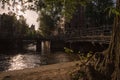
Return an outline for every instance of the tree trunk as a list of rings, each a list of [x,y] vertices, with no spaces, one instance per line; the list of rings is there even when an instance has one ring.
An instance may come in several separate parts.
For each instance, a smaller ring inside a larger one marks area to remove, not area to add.
[[[99,60],[98,65],[96,68],[97,71],[103,74],[104,74],[104,75],[106,79],[103,80],[120,80],[120,15],[116,15],[115,17],[113,29],[111,41],[109,47],[106,52],[104,52],[103,56],[104,54],[104,58],[101,62],[101,60]],[[117,5],[116,3],[116,9],[119,10],[120,10],[120,0],[118,0],[116,1]]]

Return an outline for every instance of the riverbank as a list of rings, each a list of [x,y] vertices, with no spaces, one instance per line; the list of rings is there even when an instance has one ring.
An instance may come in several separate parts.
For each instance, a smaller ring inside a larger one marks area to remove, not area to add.
[[[55,64],[43,66],[37,68],[29,69],[18,70],[5,72],[0,72],[0,80],[70,80],[70,73],[75,70],[76,70],[76,66],[77,68],[76,64],[80,63],[80,61],[75,61],[73,62],[66,62]]]

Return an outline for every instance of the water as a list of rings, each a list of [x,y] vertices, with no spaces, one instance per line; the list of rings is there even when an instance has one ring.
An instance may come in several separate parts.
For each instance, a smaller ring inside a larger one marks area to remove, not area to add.
[[[68,62],[74,60],[70,57],[74,57],[72,56],[71,56],[68,54],[61,52],[57,52],[53,54],[43,55],[42,55],[39,53],[32,53],[28,52],[30,53],[23,53],[25,54],[21,53],[17,53],[13,55],[12,54],[6,55],[8,54],[0,54],[0,71],[7,71],[18,70],[28,68],[32,68],[39,67],[43,65],[52,64],[63,62]]]
[[[40,58],[41,60],[40,56],[31,54],[27,54],[21,55],[23,54],[18,54],[16,55],[11,57],[9,61],[9,65],[10,64],[7,70],[15,70],[27,68],[33,68],[38,66],[42,63],[41,62]]]
[[[77,56],[73,54],[69,54],[62,52],[55,52],[50,53],[50,42],[45,41],[47,42],[42,42],[41,47],[42,45],[41,50],[43,51],[39,52],[36,52],[36,45],[32,43],[28,44],[25,44],[24,48],[25,50],[25,52],[13,52],[15,53],[7,51],[5,52],[7,53],[0,53],[0,71],[10,71],[23,69],[28,68],[32,68],[39,67],[43,65],[53,64],[57,63],[66,62],[72,61],[78,58],[75,57]]]

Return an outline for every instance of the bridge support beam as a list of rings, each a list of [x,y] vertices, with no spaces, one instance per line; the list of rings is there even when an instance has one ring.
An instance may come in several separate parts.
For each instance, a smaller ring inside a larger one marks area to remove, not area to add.
[[[46,41],[45,39],[45,41],[41,41],[40,39],[40,41],[38,40],[36,44],[36,51],[41,53],[42,55],[50,53],[50,43],[51,45],[50,41]]]
[[[42,41],[41,44],[41,53],[42,55],[47,54],[51,53],[50,52],[50,41]]]

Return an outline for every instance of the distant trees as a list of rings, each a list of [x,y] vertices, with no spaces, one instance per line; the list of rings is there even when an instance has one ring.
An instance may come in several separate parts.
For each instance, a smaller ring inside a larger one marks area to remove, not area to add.
[[[14,30],[13,34],[14,32],[14,37],[23,37],[27,36],[27,31],[28,33],[29,27],[27,23],[26,25],[26,21],[23,16],[20,16],[20,19],[13,22],[14,26]]]
[[[1,15],[0,16],[0,34],[1,38],[17,38],[28,37],[29,36],[30,38],[31,34],[30,36],[31,32],[31,31],[28,25],[27,23],[26,25],[26,21],[24,17],[22,16],[21,15],[19,20],[18,21],[15,14],[13,13],[9,14],[5,14],[5,13]]]
[[[4,13],[3,15],[0,15],[1,16],[0,19],[1,24],[0,27],[0,35],[4,37],[9,37],[7,36],[11,37],[9,36],[13,37],[14,33],[12,32],[15,30],[13,30],[15,26],[16,25],[12,23],[16,23],[14,22],[17,21],[16,16],[15,18],[15,14],[11,15],[8,15]]]

